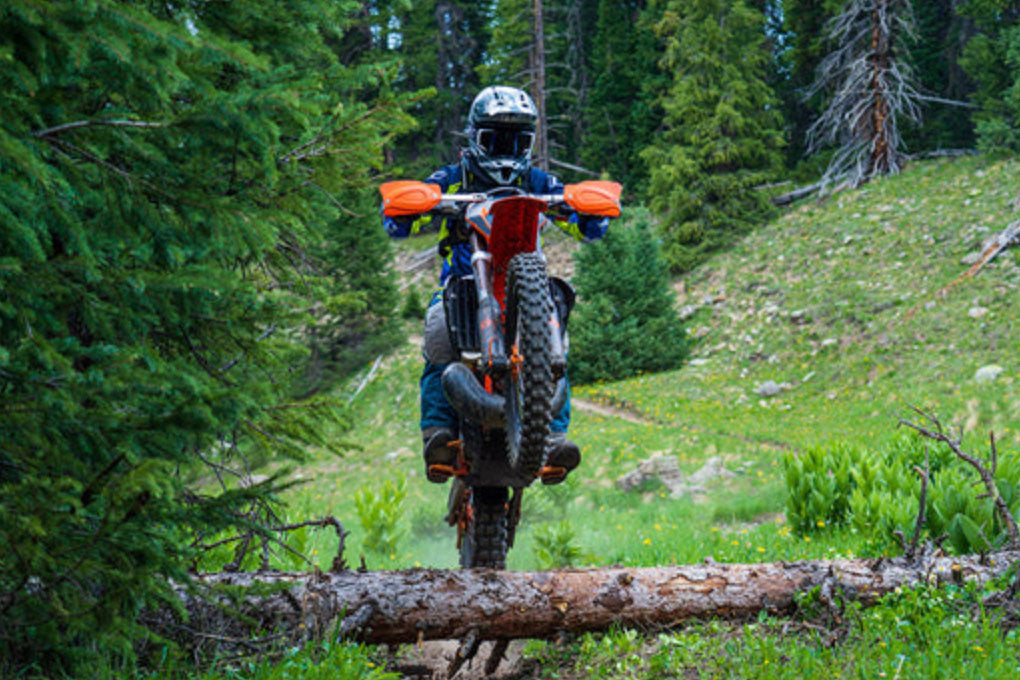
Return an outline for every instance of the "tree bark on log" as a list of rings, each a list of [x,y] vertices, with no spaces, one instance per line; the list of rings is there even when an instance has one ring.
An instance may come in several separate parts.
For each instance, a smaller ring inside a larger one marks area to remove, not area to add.
[[[202,587],[263,585],[262,595],[248,595],[239,607],[246,619],[225,613],[226,595],[219,603],[200,600],[178,587],[190,615],[186,634],[222,643],[235,640],[241,650],[255,636],[269,634],[298,641],[335,634],[370,643],[404,643],[422,640],[461,638],[473,631],[481,639],[547,638],[563,633],[603,631],[615,624],[665,629],[688,620],[709,618],[748,619],[764,610],[775,615],[794,611],[796,594],[820,587],[821,597],[853,599],[869,604],[900,586],[987,581],[1003,574],[1020,556],[1020,549],[986,556],[939,557],[929,552],[917,558],[889,558],[747,564],[704,564],[672,567],[568,569],[542,572],[514,572],[483,570],[423,570],[323,573],[255,572],[203,574],[195,578]],[[180,639],[181,628],[163,618],[160,632]]]

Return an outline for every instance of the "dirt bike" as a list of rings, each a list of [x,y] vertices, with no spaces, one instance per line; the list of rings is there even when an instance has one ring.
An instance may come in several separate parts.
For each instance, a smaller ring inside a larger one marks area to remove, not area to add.
[[[534,195],[513,187],[500,187],[485,193],[443,194],[438,185],[412,181],[395,181],[381,185],[384,215],[395,217],[429,214],[448,218],[470,245],[473,276],[449,277],[442,293],[450,341],[460,360],[450,364],[441,375],[444,394],[459,415],[459,438],[450,444],[457,452],[454,466],[430,466],[430,471],[454,477],[449,499],[447,521],[458,528],[457,543],[462,567],[504,568],[520,516],[523,490],[539,478],[546,483],[561,481],[567,470],[546,465],[546,440],[553,417],[561,410],[566,398],[565,326],[575,295],[567,282],[547,276],[539,235],[550,221],[546,213],[562,218],[571,210],[588,215],[616,217],[620,214],[620,184],[592,180],[566,186],[562,195]]]

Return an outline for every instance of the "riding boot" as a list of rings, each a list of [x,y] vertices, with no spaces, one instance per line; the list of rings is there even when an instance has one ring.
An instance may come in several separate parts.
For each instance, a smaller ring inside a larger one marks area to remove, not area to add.
[[[564,470],[563,475],[555,475],[545,474],[542,478],[543,484],[549,485],[561,483],[571,471],[579,465],[581,456],[578,446],[573,442],[567,439],[565,432],[551,432],[546,439],[547,456],[546,463],[546,468],[560,468]]]
[[[457,438],[451,429],[446,427],[431,427],[422,430],[423,444],[423,454],[426,470],[426,477],[430,482],[443,483],[447,481],[450,475],[443,472],[430,470],[431,466],[438,465],[453,467],[456,462],[456,450],[448,445]]]

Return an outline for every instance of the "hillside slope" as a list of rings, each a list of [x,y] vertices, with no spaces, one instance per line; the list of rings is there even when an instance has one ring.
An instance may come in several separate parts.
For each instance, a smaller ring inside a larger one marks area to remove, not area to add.
[[[1009,250],[973,278],[964,280],[941,297],[935,294],[969,268],[962,259],[1020,215],[1020,163],[970,158],[912,164],[902,175],[878,180],[858,190],[839,193],[820,204],[810,201],[769,224],[691,273],[678,286],[680,303],[695,311],[688,324],[691,333],[700,339],[689,365],[679,371],[585,390],[586,395],[631,403],[639,410],[674,422],[713,423],[716,428],[801,446],[835,437],[866,441],[884,438],[907,403],[932,408],[970,433],[994,428],[1014,443],[1020,442],[1018,385],[1020,374],[1020,249]],[[973,380],[977,369],[992,363],[1005,369],[994,383],[982,385]],[[780,394],[764,400],[755,389],[769,379],[786,387]]]

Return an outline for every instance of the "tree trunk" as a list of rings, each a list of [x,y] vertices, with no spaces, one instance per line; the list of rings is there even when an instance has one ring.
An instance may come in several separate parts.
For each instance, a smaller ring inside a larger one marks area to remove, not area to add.
[[[1004,573],[1020,556],[1020,550],[979,557],[937,557],[929,553],[911,561],[905,558],[749,564],[708,564],[670,567],[569,569],[541,572],[513,572],[482,570],[424,570],[323,573],[255,572],[206,574],[195,577],[202,586],[245,586],[263,584],[262,595],[249,595],[239,607],[248,620],[227,616],[222,607],[197,599],[178,589],[191,615],[187,630],[164,617],[156,626],[175,638],[188,637],[235,643],[235,649],[251,644],[254,635],[275,632],[296,640],[340,633],[368,643],[406,643],[418,640],[459,638],[475,630],[480,639],[544,638],[559,634],[606,630],[612,624],[647,627],[669,627],[693,618],[749,619],[764,610],[777,615],[795,610],[794,595],[819,586],[822,599],[856,599],[868,604],[896,588],[925,582],[938,583],[988,580]]]
[[[532,75],[533,98],[536,106],[539,120],[534,149],[535,165],[541,169],[548,171],[548,161],[549,157],[548,138],[549,121],[547,120],[546,101],[544,23],[543,4],[542,0],[534,0],[533,18]]]

